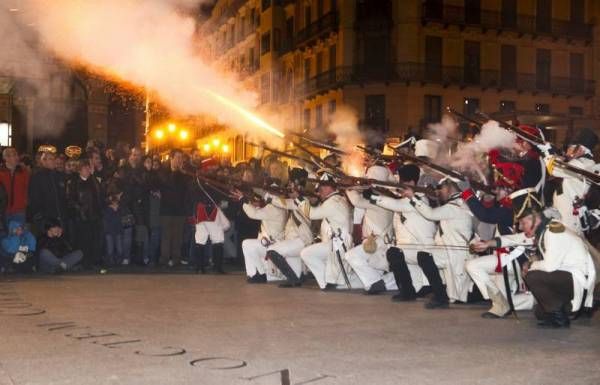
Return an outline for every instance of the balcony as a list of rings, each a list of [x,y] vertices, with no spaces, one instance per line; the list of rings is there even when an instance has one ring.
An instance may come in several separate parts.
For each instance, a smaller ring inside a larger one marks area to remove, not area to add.
[[[295,44],[297,47],[309,45],[321,36],[334,31],[338,29],[339,22],[338,11],[331,11],[320,18],[316,21],[310,24],[304,29],[299,31],[295,37]]]
[[[311,97],[329,90],[342,87],[350,84],[385,83],[400,82],[404,83],[437,84],[447,87],[451,86],[466,87],[479,87],[483,89],[512,90],[535,93],[543,92],[555,95],[592,97],[595,93],[595,84],[594,80],[574,79],[566,77],[542,77],[535,74],[513,73],[503,73],[497,70],[467,70],[463,67],[430,65],[422,63],[398,63],[375,69],[371,66],[347,67],[340,67],[320,74],[306,81],[296,85],[296,98],[302,99]]]
[[[549,36],[556,39],[563,38],[570,40],[584,40],[588,42],[592,40],[592,25],[576,23],[565,20],[554,19],[549,23],[544,23],[534,16],[526,15],[518,15],[494,11],[484,10],[469,12],[465,7],[448,5],[442,5],[430,3],[424,3],[422,10],[422,22],[424,26],[432,22],[446,26],[455,25],[461,28],[470,27],[478,27],[485,31],[489,30],[517,32],[521,35],[529,34],[533,36]]]

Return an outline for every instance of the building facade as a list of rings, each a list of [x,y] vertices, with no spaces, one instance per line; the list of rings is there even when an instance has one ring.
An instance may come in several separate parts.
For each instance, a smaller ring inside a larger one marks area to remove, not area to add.
[[[439,121],[446,105],[469,115],[478,110],[507,119],[546,126],[551,139],[561,142],[581,126],[599,128],[599,89],[600,63],[595,57],[600,49],[598,31],[592,23],[600,11],[600,6],[593,0],[239,0],[218,0],[210,18],[199,30],[210,41],[210,55],[227,68],[237,72],[242,80],[259,92],[262,109],[276,109],[294,116],[293,129],[306,131],[321,130],[340,106],[349,106],[358,112],[361,129],[379,131],[389,136],[403,136],[409,132],[420,132],[428,123]]]

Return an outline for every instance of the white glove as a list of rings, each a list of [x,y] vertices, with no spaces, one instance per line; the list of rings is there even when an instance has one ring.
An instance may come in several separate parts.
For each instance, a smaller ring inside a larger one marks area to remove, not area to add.
[[[548,142],[547,142],[543,144],[538,144],[537,147],[544,155],[544,158],[550,157],[552,154],[552,148],[550,143]]]
[[[16,253],[14,259],[13,258],[13,263],[18,264],[25,262],[27,258],[26,254],[24,254],[24,253],[20,251]]]

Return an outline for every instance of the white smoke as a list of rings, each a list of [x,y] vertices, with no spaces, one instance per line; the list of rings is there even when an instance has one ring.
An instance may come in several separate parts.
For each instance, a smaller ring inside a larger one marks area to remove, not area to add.
[[[491,149],[504,149],[511,148],[515,140],[515,135],[511,132],[500,127],[497,121],[489,121],[482,126],[480,133],[475,136],[472,141],[466,143],[462,143],[458,146],[458,150],[453,154],[450,160],[450,165],[461,170],[477,174],[481,177],[487,165],[485,156]]]
[[[227,102],[232,102],[252,112],[257,103],[257,93],[241,87],[234,77],[204,60],[201,55],[206,49],[206,43],[196,35],[196,21],[193,13],[182,11],[211,1],[185,0],[113,0],[91,1],[69,0],[23,0],[33,17],[34,25],[44,45],[59,57],[74,65],[78,65],[116,81],[147,88],[163,104],[176,113],[187,115],[205,114],[216,117],[220,122],[244,131],[262,131],[256,122],[251,122]],[[216,98],[215,93],[223,98]]]
[[[73,78],[73,72],[53,60],[49,54],[38,44],[37,35],[29,25],[30,21],[24,14],[24,10],[16,7],[21,4],[15,4],[11,7],[0,6],[0,81],[5,92],[12,92],[15,97],[14,105],[18,112],[24,114],[28,113],[23,109],[24,101],[18,98],[34,98],[36,117],[33,121],[36,136],[58,136],[73,113],[72,104],[60,98],[72,97],[69,93]],[[21,14],[26,17],[21,19],[16,16]]]
[[[365,139],[359,128],[359,120],[357,112],[351,108],[346,106],[339,106],[333,115],[327,127],[327,132],[335,136],[338,147],[348,154],[342,157],[342,163],[346,172],[350,175],[355,176],[364,176],[364,154],[360,151],[356,149],[356,145],[361,145],[365,143]]]

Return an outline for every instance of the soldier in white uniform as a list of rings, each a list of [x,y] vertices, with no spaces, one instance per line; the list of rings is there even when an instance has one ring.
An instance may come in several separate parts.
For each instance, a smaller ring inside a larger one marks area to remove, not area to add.
[[[261,221],[261,228],[257,239],[247,239],[242,242],[242,249],[249,283],[264,283],[268,281],[277,280],[282,278],[277,276],[278,271],[270,266],[265,259],[268,248],[273,244],[284,239],[285,231],[285,227],[287,220],[287,210],[283,209],[272,204],[271,199],[268,195],[264,205],[255,200],[244,203],[242,207],[244,211],[249,218]],[[238,198],[243,197],[239,191],[234,193]]]
[[[491,246],[496,247],[508,247],[517,244],[531,243],[536,247],[541,258],[532,262],[529,266],[524,268],[525,275],[524,279],[529,289],[533,294],[538,304],[536,315],[541,321],[540,326],[557,327],[569,327],[570,323],[569,314],[579,311],[582,307],[590,309],[593,303],[593,296],[596,273],[593,261],[583,239],[559,221],[545,217],[538,206],[533,206],[524,210],[519,219],[519,226],[523,233],[503,236],[487,242],[483,242],[479,247]]]
[[[308,175],[307,171],[297,168],[290,171],[290,187],[293,193],[286,199],[277,197],[273,199],[271,203],[275,206],[289,211],[289,215],[285,230],[284,240],[275,243],[268,248],[266,256],[280,271],[286,278],[286,282],[280,284],[280,287],[296,287],[301,285],[302,263],[300,256],[301,251],[306,247],[314,242],[314,237],[312,232],[310,219],[306,217],[302,211],[298,210],[299,205],[304,201],[303,191]]]
[[[437,228],[435,223],[423,217],[410,203],[410,199],[406,197],[399,199],[377,195],[372,195],[369,200],[378,206],[394,211],[393,225],[395,234],[395,244],[388,249],[386,255],[391,273],[382,277],[387,283],[387,276],[391,274],[394,278],[394,285],[400,289],[400,293],[392,297],[392,301],[410,301],[417,298],[417,293],[423,288],[429,286],[429,282],[418,263],[417,252],[426,250],[427,245],[434,245],[434,238]],[[399,181],[406,185],[416,186],[420,177],[420,169],[417,165],[407,164],[398,169]],[[420,200],[428,204],[428,198],[423,193],[416,193]]]
[[[435,245],[417,253],[417,261],[429,281],[434,297],[424,306],[429,309],[438,308],[447,308],[449,301],[457,301],[468,302],[470,292],[474,286],[465,269],[465,262],[471,258],[468,246],[473,234],[473,220],[469,209],[461,198],[459,187],[451,180],[445,177],[438,186],[438,195],[444,203],[441,207],[431,208],[426,202],[415,195],[411,189],[405,189],[404,195],[411,198],[410,202],[423,217],[431,221],[439,221],[439,226],[435,241]],[[442,270],[446,286],[444,290],[443,281],[439,269]]]
[[[553,197],[553,206],[560,212],[563,224],[582,237],[587,229],[582,227],[582,218],[586,227],[590,225],[585,224],[586,214],[586,210],[583,202],[591,184],[582,176],[554,165],[554,157],[548,155],[545,159],[549,172],[556,177],[562,178],[562,184],[555,193]],[[567,149],[566,156],[569,164],[578,168],[588,171],[594,172],[596,167],[592,152],[598,141],[598,138],[594,132],[589,129],[583,129],[578,138],[569,145]]]
[[[360,281],[344,260],[344,254],[352,246],[352,209],[346,198],[337,191],[336,184],[331,173],[322,173],[317,191],[322,203],[313,208],[306,199],[299,207],[310,220],[321,220],[321,229],[320,234],[321,242],[313,244],[303,249],[301,253],[301,258],[316,279],[320,288],[325,290],[339,288],[357,288],[361,287]]]
[[[386,258],[386,251],[393,239],[393,212],[372,203],[356,190],[347,190],[346,194],[353,206],[365,210],[362,223],[362,232],[363,242],[346,253],[345,258],[360,279],[368,294],[376,294],[384,291],[397,289],[393,276],[385,273],[388,269],[388,264]],[[373,165],[366,171],[366,178],[381,181],[389,182],[393,177],[391,173],[386,167],[379,165]]]

